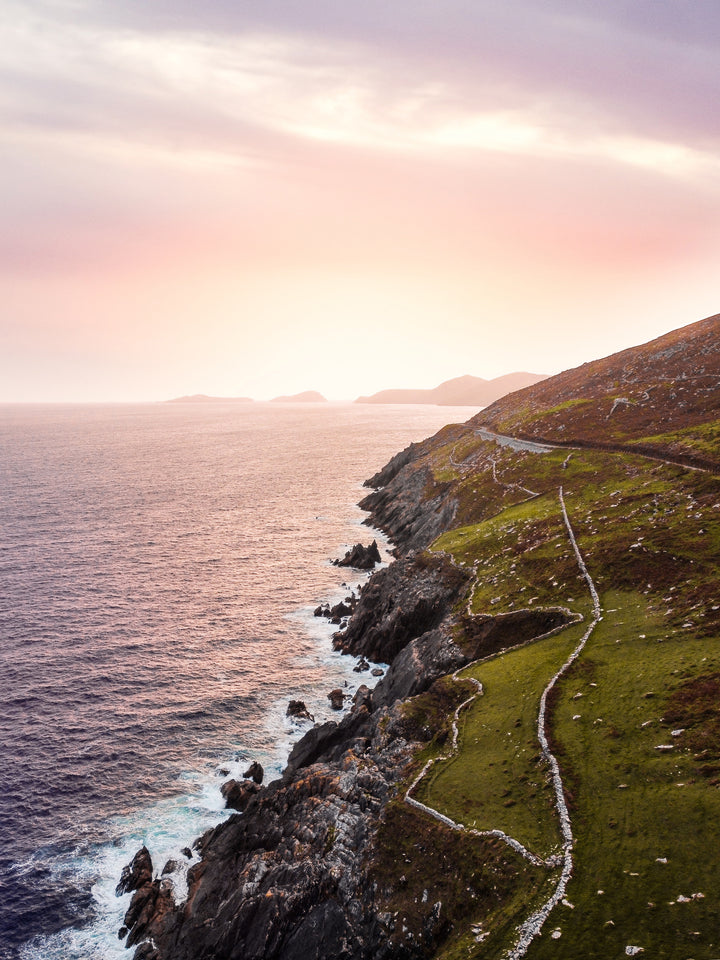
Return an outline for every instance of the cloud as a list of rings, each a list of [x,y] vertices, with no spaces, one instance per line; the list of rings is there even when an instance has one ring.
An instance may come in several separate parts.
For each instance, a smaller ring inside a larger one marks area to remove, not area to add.
[[[96,322],[96,354],[119,355],[126,338],[156,340],[155,361],[186,363],[244,349],[260,369],[260,323],[266,345],[312,334],[335,344],[339,318],[350,317],[356,330],[367,316],[397,345],[417,330],[442,326],[447,375],[458,342],[488,343],[487,319],[500,314],[572,329],[573,302],[618,304],[631,287],[690,276],[688,264],[716,262],[720,216],[720,154],[713,108],[720,92],[714,36],[719,14],[702,2],[684,5],[682,21],[666,0],[592,3],[406,0],[344,4],[335,0],[224,2],[72,0],[6,0],[0,45],[2,140],[0,271],[8,328],[37,330],[37,339],[79,345]],[[182,317],[182,337],[166,352],[172,317]],[[199,347],[207,330],[222,347]],[[368,371],[376,351],[366,349],[363,362]],[[504,372],[498,338],[496,373]]]
[[[346,63],[354,73],[362,63],[389,90],[439,83],[448,85],[452,95],[468,107],[471,100],[480,109],[528,108],[550,102],[577,115],[582,104],[591,123],[633,128],[640,136],[667,139],[676,136],[717,143],[717,134],[704,109],[718,97],[720,82],[717,70],[720,10],[711,2],[682,3],[665,0],[580,0],[571,6],[563,2],[468,0],[399,0],[393,3],[369,0],[362,4],[342,4],[329,0],[300,3],[280,0],[194,4],[188,0],[156,0],[152,3],[107,1],[70,6],[80,11],[79,18],[101,31],[125,32],[150,38],[178,36],[226,39],[241,51],[247,38],[276,38],[296,50],[305,48],[315,63]],[[41,9],[57,13],[57,5],[45,3]]]

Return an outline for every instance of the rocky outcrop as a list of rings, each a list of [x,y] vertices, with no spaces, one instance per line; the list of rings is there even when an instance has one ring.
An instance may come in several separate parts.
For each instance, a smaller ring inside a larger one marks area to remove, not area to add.
[[[314,722],[314,716],[310,714],[304,701],[300,700],[290,700],[286,712],[286,716],[296,719]]]
[[[149,850],[144,846],[137,851],[130,863],[123,868],[120,880],[116,888],[116,897],[128,892],[133,892],[152,881],[153,871],[153,866]]]
[[[251,798],[256,795],[260,788],[258,784],[251,780],[245,780],[239,781],[232,779],[222,784],[221,789],[221,794],[224,798],[226,808],[242,811],[246,808],[249,803]]]
[[[403,945],[401,951],[389,944],[397,920],[390,915],[379,916],[372,884],[368,882],[367,852],[384,807],[418,744],[408,732],[399,697],[425,689],[436,679],[465,660],[452,640],[453,608],[466,587],[466,578],[445,557],[400,560],[374,575],[363,590],[344,638],[347,651],[393,664],[374,692],[361,685],[346,716],[311,728],[293,748],[282,778],[260,788],[252,780],[227,782],[222,788],[228,804],[243,810],[206,834],[197,845],[203,859],[188,870],[189,892],[187,903],[177,905],[157,881],[147,885],[126,919],[129,946],[142,942],[135,956],[157,960],[299,960],[312,957],[354,960],[422,956],[426,948]]]
[[[347,567],[351,567],[362,570],[368,570],[373,569],[375,565],[381,562],[381,558],[377,543],[375,540],[367,547],[360,543],[355,544],[351,550],[347,551],[343,559],[332,561],[336,566]]]
[[[412,445],[403,454],[389,473],[377,475],[372,481],[392,477],[386,483],[365,497],[359,505],[371,514],[366,522],[384,531],[397,546],[396,553],[401,555],[413,550],[423,550],[442,532],[451,526],[457,510],[457,504],[452,498],[448,498],[440,486],[435,496],[426,498],[426,490],[433,482],[431,468],[422,462],[423,445]]]
[[[356,656],[363,656],[372,661],[390,663],[410,641],[437,627],[443,619],[451,613],[453,605],[467,585],[467,576],[442,555],[422,556],[397,561],[374,575],[366,585],[346,630],[335,634],[333,643],[336,648]]]
[[[251,799],[242,815],[235,815],[201,838],[202,861],[189,871],[189,896],[186,904],[168,906],[159,889],[152,891],[127,920],[132,944],[138,935],[153,942],[158,960],[261,959],[302,960],[306,958],[367,958],[393,955],[381,948],[395,920],[376,916],[373,887],[368,883],[364,855],[378,816],[411,752],[412,744],[398,735],[397,712],[369,713],[367,696],[361,697],[341,724],[326,724],[309,733],[301,750],[296,747],[283,779],[273,782]]]
[[[243,777],[247,779],[252,779],[257,784],[261,784],[264,777],[264,771],[262,765],[256,761],[252,761],[248,769],[243,773]]]

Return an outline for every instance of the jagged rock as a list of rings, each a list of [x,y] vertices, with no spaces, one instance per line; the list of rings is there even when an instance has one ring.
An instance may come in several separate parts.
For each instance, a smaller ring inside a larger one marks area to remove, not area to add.
[[[336,617],[341,618],[348,617],[352,612],[351,606],[341,601],[330,609],[330,615],[334,618]]]
[[[146,883],[135,891],[123,921],[124,926],[128,928],[132,936],[133,928],[137,923],[144,911],[150,916],[159,892],[159,881]]]
[[[178,869],[178,865],[177,861],[171,859],[166,862],[161,872],[161,876],[165,876],[176,871]]]
[[[226,808],[242,811],[246,808],[251,798],[257,794],[260,789],[259,785],[251,780],[239,781],[232,779],[221,785],[221,793],[225,800],[225,804]]]
[[[147,849],[144,845],[136,853],[131,862],[123,868],[119,882],[116,887],[116,896],[120,896],[126,893],[136,891],[152,880],[153,872],[153,866],[151,857]]]
[[[455,601],[468,584],[468,576],[442,556],[421,557],[397,561],[386,568],[375,573],[366,585],[342,639],[333,637],[333,645],[345,652],[377,662],[391,663],[400,650],[415,638],[435,628],[450,611]]]
[[[337,710],[342,710],[344,703],[344,696],[343,692],[339,687],[329,692],[327,696],[330,701],[332,709]]]
[[[382,562],[377,543],[374,539],[369,546],[365,547],[362,543],[358,543],[353,546],[351,550],[347,551],[343,559],[333,561],[335,565],[365,570],[373,569],[376,564]]]
[[[286,716],[292,717],[298,719],[304,719],[314,722],[314,717],[309,712],[304,701],[298,700],[290,700],[286,712]]]
[[[363,657],[361,657],[356,665],[352,670],[357,673],[362,672],[369,670],[369,662]]]
[[[363,707],[370,711],[372,710],[372,691],[364,684],[358,688],[353,697],[353,703],[355,710]]]
[[[257,784],[261,784],[263,780],[264,774],[263,768],[259,762],[253,761],[248,769],[243,773],[243,777],[252,779]]]

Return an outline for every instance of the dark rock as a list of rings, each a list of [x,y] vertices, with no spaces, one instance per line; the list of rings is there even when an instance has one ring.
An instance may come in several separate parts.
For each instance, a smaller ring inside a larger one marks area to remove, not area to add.
[[[192,851],[188,847],[184,847],[181,851],[181,852],[187,859],[191,859],[193,855]]]
[[[225,800],[225,804],[226,808],[233,809],[241,811],[245,810],[252,797],[256,795],[260,790],[260,786],[251,780],[247,780],[239,781],[232,779],[221,785],[221,793]]]
[[[330,611],[331,616],[340,618],[347,617],[352,613],[352,608],[347,604],[342,601],[331,608]]]
[[[395,555],[406,554],[411,550],[423,550],[443,532],[451,527],[457,510],[457,503],[441,489],[437,496],[430,500],[426,499],[425,493],[427,486],[434,483],[432,472],[427,466],[421,467],[411,462],[412,457],[405,459],[401,456],[402,463],[397,471],[376,475],[368,485],[375,486],[378,479],[392,475],[385,486],[372,492],[361,501],[360,506],[371,513],[365,522],[381,529],[388,534],[396,545]]]
[[[373,569],[376,564],[382,562],[377,543],[374,539],[371,545],[365,547],[362,543],[358,543],[353,546],[351,550],[347,551],[343,559],[333,561],[335,565],[365,570]]]
[[[330,701],[332,709],[337,710],[342,710],[344,705],[344,696],[343,692],[339,687],[330,691],[327,696]]]
[[[257,784],[261,784],[264,776],[264,771],[262,766],[257,761],[253,761],[248,769],[243,773],[243,777],[252,779]]]
[[[352,671],[357,673],[362,672],[369,670],[369,662],[363,657],[361,657],[356,665]]]
[[[116,896],[121,896],[126,893],[136,891],[152,880],[153,872],[153,864],[148,850],[144,845],[135,854],[132,861],[123,868],[119,882],[116,888]]]
[[[165,876],[176,871],[178,869],[178,865],[177,861],[171,859],[166,862],[161,872],[161,876]]]
[[[152,883],[148,882],[134,892],[132,899],[124,917],[123,924],[130,930],[132,935],[133,929],[142,915],[144,910],[149,917],[152,911],[159,892],[159,882],[156,881]],[[127,945],[131,945],[130,939]]]
[[[382,677],[385,671],[381,668],[377,667],[372,669],[371,674],[372,676],[377,677]]]
[[[372,691],[367,686],[363,684],[357,690],[353,697],[353,705],[356,710],[363,707],[370,711],[372,710]]]
[[[336,649],[377,662],[391,663],[396,655],[412,640],[437,627],[444,617],[451,613],[452,607],[467,586],[469,575],[455,567],[448,558],[437,555],[423,556],[400,560],[375,573],[367,583],[342,639],[335,637],[332,642]]]
[[[314,722],[314,717],[309,712],[304,701],[298,700],[290,700],[286,711],[286,715],[297,719],[304,719]]]
[[[159,956],[160,956],[156,948],[151,943],[147,942],[140,945],[136,951],[134,956],[134,960],[158,960]]]
[[[119,929],[118,934],[118,939],[122,940],[126,937],[128,932],[128,928],[124,926],[123,926]]]

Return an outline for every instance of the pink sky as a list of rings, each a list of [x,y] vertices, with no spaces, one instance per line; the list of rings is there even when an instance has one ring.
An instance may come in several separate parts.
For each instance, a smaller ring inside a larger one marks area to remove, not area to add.
[[[720,132],[718,128],[720,9],[714,4],[653,0],[512,0],[418,0],[346,5],[330,0],[191,3],[187,0],[5,0],[1,36],[0,401],[154,400],[189,393],[267,397],[313,388],[336,400],[391,387],[429,387],[463,373],[492,378],[514,370],[553,373],[662,334],[720,310]]]

